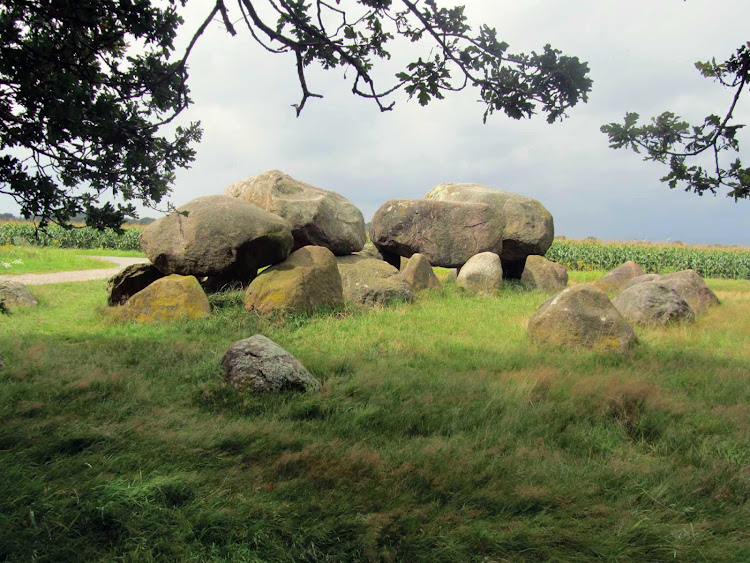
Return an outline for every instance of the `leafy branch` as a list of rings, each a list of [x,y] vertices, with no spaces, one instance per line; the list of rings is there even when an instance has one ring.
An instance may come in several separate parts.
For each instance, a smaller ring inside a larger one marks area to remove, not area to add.
[[[641,116],[632,112],[626,113],[623,124],[610,123],[601,127],[601,131],[608,135],[611,149],[628,148],[637,153],[645,152],[644,160],[660,162],[669,165],[669,173],[660,180],[673,189],[680,185],[687,191],[692,191],[700,195],[709,192],[715,194],[720,190],[727,189],[727,195],[735,200],[750,198],[750,168],[743,168],[739,155],[726,166],[722,160],[723,153],[738,153],[740,148],[737,133],[744,125],[731,122],[743,90],[750,79],[750,42],[740,47],[726,62],[717,63],[715,59],[709,62],[696,62],[695,66],[703,76],[718,81],[723,87],[734,89],[734,94],[729,108],[723,117],[708,115],[700,125],[691,125],[669,111],[651,119],[651,124],[641,125],[637,122]],[[711,164],[707,167],[691,163],[690,159],[704,153],[711,155]]]

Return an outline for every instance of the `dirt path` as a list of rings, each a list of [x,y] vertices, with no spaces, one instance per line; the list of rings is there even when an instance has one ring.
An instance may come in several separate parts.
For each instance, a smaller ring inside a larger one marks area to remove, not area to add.
[[[106,279],[114,275],[129,265],[148,262],[147,258],[120,257],[102,256],[86,256],[95,259],[115,263],[116,267],[101,269],[96,269],[76,271],[68,271],[39,274],[0,275],[0,280],[5,281],[16,281],[28,285],[36,285],[49,284]]]

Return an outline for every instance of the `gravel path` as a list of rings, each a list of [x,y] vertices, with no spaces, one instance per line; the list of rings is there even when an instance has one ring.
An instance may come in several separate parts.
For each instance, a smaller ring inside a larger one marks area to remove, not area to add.
[[[146,258],[121,257],[101,256],[86,256],[99,260],[111,262],[117,265],[116,267],[101,269],[96,269],[76,271],[68,271],[40,274],[0,275],[0,281],[16,281],[28,285],[36,285],[49,284],[106,279],[114,275],[120,271],[125,267],[133,264],[149,262]]]

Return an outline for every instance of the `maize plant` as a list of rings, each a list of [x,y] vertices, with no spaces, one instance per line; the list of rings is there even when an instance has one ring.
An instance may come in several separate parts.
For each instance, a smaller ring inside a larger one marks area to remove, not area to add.
[[[546,254],[547,258],[560,264],[571,270],[611,270],[630,260],[635,261],[648,273],[666,273],[688,269],[692,269],[702,276],[711,278],[750,279],[750,250],[743,249],[706,248],[677,244],[625,243],[605,243],[598,241],[555,240]]]

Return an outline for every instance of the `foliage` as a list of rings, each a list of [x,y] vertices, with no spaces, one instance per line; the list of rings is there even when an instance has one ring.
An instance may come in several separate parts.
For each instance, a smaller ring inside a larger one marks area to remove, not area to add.
[[[122,230],[107,228],[102,230],[91,227],[84,227],[66,228],[55,225],[49,225],[42,229],[38,229],[33,225],[25,223],[7,223],[0,225],[0,245],[14,245],[29,244],[37,246],[49,246],[63,248],[96,249],[140,250],[139,236],[143,229],[135,228],[129,228]]]
[[[157,134],[191,103],[186,85],[188,56],[213,19],[221,19],[229,34],[237,34],[232,20],[246,25],[251,36],[271,53],[293,53],[303,97],[295,106],[298,116],[310,97],[323,97],[308,88],[306,72],[310,65],[346,70],[353,79],[352,93],[372,99],[383,112],[394,107],[390,96],[401,89],[423,105],[471,85],[477,88],[487,116],[499,110],[516,119],[543,112],[550,123],[563,117],[567,109],[586,99],[591,86],[587,65],[546,45],[540,53],[511,53],[494,30],[483,24],[475,33],[467,23],[463,7],[443,8],[434,0],[351,0],[344,6],[339,2],[288,0],[237,0],[237,14],[230,14],[223,0],[217,0],[179,59],[174,58],[174,44],[184,0],[154,3],[150,0],[89,2],[32,0],[0,5],[0,192],[16,199],[25,218],[37,217],[42,227],[50,221],[66,225],[76,213],[85,213],[87,226],[118,228],[126,216],[135,214],[134,200],[153,208],[169,192],[175,169],[188,166],[196,154],[190,145],[201,138],[198,124],[177,128],[171,140]],[[396,74],[395,82],[380,89],[374,78],[375,60],[390,58],[391,43],[396,39],[425,44],[425,53]],[[117,196],[127,203],[115,206],[99,201]]]
[[[724,302],[689,328],[639,329],[640,345],[625,356],[549,349],[529,343],[525,322],[548,296],[539,292],[502,291],[496,299],[473,297],[447,283],[442,291],[421,294],[414,305],[271,322],[244,311],[241,292],[215,300],[211,319],[155,326],[113,325],[105,309],[105,281],[33,287],[41,304],[0,319],[0,351],[7,363],[0,375],[0,442],[4,478],[0,483],[0,559],[12,561],[503,561],[674,560],[747,561],[750,554],[750,489],[747,478],[750,447],[748,346],[737,345],[750,339],[750,288],[747,281],[708,281]],[[238,394],[221,381],[219,359],[232,342],[261,332],[294,354],[324,384],[320,393],[259,396]]]
[[[189,104],[184,62],[169,62],[180,20],[174,0],[162,7],[152,6],[150,0],[89,2],[32,0],[24,2],[3,3],[0,9],[0,152],[0,194],[10,195],[20,204],[23,217],[37,217],[42,227],[51,221],[65,225],[76,213],[85,213],[87,224],[96,228],[119,227],[126,215],[135,215],[133,204],[98,203],[101,197],[121,197],[124,201],[139,200],[149,207],[158,203],[167,192],[175,170],[188,165],[196,154],[189,145],[200,138],[199,126],[177,127],[171,141],[157,132]]]
[[[706,248],[674,244],[626,243],[605,243],[594,241],[555,240],[546,254],[547,258],[561,264],[570,270],[611,270],[630,260],[636,261],[647,273],[661,273],[692,269],[702,276],[711,278],[750,279],[750,249],[729,249]]]
[[[721,161],[724,152],[739,152],[737,133],[744,125],[731,122],[734,111],[745,86],[750,80],[750,42],[740,47],[726,62],[717,63],[715,59],[709,62],[697,62],[695,66],[703,76],[717,80],[722,86],[734,89],[734,96],[729,109],[723,118],[716,115],[708,115],[702,124],[692,126],[673,113],[668,111],[652,119],[650,124],[639,125],[639,114],[632,112],[626,113],[623,124],[611,123],[601,127],[601,131],[608,135],[611,149],[630,148],[637,153],[645,151],[644,160],[661,162],[669,165],[669,173],[660,180],[673,189],[678,186],[701,195],[708,191],[714,194],[723,189],[728,189],[727,196],[736,200],[750,198],[750,168],[744,168],[739,157],[727,165]],[[711,154],[711,163],[706,166],[692,163],[694,158],[703,153]]]

